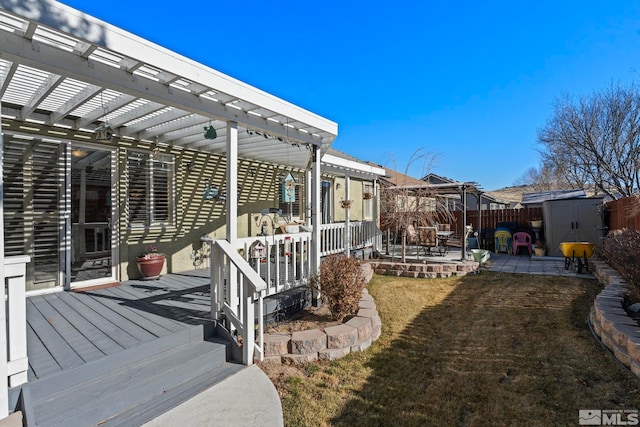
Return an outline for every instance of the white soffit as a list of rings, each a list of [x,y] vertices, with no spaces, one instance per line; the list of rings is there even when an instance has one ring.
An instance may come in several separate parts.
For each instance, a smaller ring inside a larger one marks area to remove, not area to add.
[[[365,176],[374,178],[386,175],[385,170],[381,168],[347,159],[326,153],[322,158],[322,172],[334,173],[342,175],[347,174]]]
[[[55,1],[47,0],[0,0],[0,92],[3,116],[50,126],[92,131],[101,123],[107,122],[114,129],[117,136],[151,141],[223,154],[226,150],[227,121],[237,121],[239,132],[239,157],[304,168],[309,165],[311,145],[319,146],[324,154],[337,135],[337,124],[324,118],[130,33]],[[204,126],[216,128],[217,139],[204,139]]]

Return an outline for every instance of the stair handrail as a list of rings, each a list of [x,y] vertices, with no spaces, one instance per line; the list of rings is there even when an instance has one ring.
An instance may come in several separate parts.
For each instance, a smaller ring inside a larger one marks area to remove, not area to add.
[[[267,284],[227,240],[215,240],[208,237],[202,237],[202,241],[210,244],[212,257],[210,290],[211,294],[211,316],[213,320],[228,319],[242,338],[243,365],[252,365],[255,357],[262,361],[264,357],[263,295],[267,289]],[[258,308],[258,325],[255,329],[255,307],[256,303]],[[235,294],[239,291],[240,295]]]

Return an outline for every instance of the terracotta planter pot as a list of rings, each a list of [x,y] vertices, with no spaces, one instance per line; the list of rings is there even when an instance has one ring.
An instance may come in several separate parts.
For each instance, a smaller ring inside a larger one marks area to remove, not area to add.
[[[146,258],[138,258],[137,261],[138,267],[144,279],[152,279],[159,278],[164,265],[165,259],[164,257]]]

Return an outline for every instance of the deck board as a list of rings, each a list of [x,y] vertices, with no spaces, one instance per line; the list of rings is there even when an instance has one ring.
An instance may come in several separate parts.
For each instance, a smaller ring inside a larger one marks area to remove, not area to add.
[[[137,310],[133,305],[126,303],[130,301],[130,297],[126,295],[123,296],[121,291],[117,292],[113,292],[111,288],[98,291],[92,294],[79,294],[75,297],[92,296],[94,301],[102,305],[114,314],[113,318],[121,319],[125,326],[129,324],[135,325],[154,337],[164,336],[173,332],[171,328],[166,327],[155,321],[155,316],[147,316],[148,312]]]
[[[29,375],[30,381],[52,375],[120,352],[162,338],[185,332],[194,325],[204,325],[209,323],[210,307],[208,270],[174,275],[165,275],[156,281],[145,281],[135,280],[123,282],[120,286],[82,292],[64,292],[28,297],[27,304]]]
[[[85,363],[104,357],[104,355],[95,344],[78,330],[77,325],[73,325],[63,314],[55,308],[58,298],[56,293],[45,299],[37,299],[32,302],[40,312],[47,320],[56,331]]]
[[[122,350],[124,347],[102,330],[99,326],[105,320],[96,313],[87,309],[83,304],[78,304],[76,299],[69,299],[67,293],[59,293],[56,299],[52,301],[52,304],[82,335],[89,338],[94,345],[105,355],[112,354]]]
[[[43,297],[27,298],[26,308],[28,321],[37,336],[57,363],[64,369],[69,369],[84,363],[78,355],[58,333],[48,320],[47,320],[37,308],[34,303]]]
[[[188,287],[172,279],[164,278],[164,282],[159,281],[155,286],[147,283],[132,283],[119,289],[111,288],[110,292],[121,292],[128,295],[130,305],[140,310],[160,314],[165,317],[182,323],[199,324],[203,322],[197,319],[208,319],[210,303],[208,294],[205,299],[202,295],[202,289],[208,289],[208,284]]]
[[[101,300],[106,298],[112,303],[119,301],[117,304],[133,313],[141,319],[145,319],[147,327],[158,336],[161,336],[184,329],[183,325],[168,316],[169,313],[164,313],[159,310],[150,303],[137,299],[142,297],[138,296],[130,291],[129,287],[121,287],[116,289],[107,289],[100,291],[98,295]]]
[[[36,379],[61,371],[62,367],[57,362],[46,347],[38,337],[30,323],[27,328],[27,337],[28,359],[29,366],[28,375],[29,382]]]
[[[73,294],[65,292],[61,292],[59,298],[67,303],[83,317],[90,320],[93,325],[110,339],[117,343],[123,349],[137,345],[140,341],[131,334],[117,324],[111,321],[89,306],[84,298],[78,299]]]

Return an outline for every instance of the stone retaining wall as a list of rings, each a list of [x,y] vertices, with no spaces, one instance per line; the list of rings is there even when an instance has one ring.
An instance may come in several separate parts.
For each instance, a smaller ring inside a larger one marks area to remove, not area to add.
[[[640,377],[640,327],[636,321],[628,315],[623,307],[623,296],[628,287],[616,271],[603,262],[595,260],[590,260],[589,265],[591,271],[600,282],[605,285],[605,289],[598,294],[591,309],[589,318],[594,330],[604,345],[610,349],[618,360],[632,371],[636,376]]]
[[[373,299],[365,287],[362,294],[357,315],[341,325],[328,327],[323,330],[317,329],[295,332],[291,334],[282,333],[264,334],[264,364],[272,365],[282,364],[303,365],[318,360],[334,360],[345,356],[351,352],[358,352],[366,350],[381,335],[381,320],[379,316]]]
[[[455,276],[463,276],[477,271],[481,263],[474,261],[467,261],[460,263],[447,263],[443,262],[424,264],[426,263],[406,263],[383,261],[372,261],[370,263],[373,269],[376,274],[400,277],[423,278],[439,278]]]

